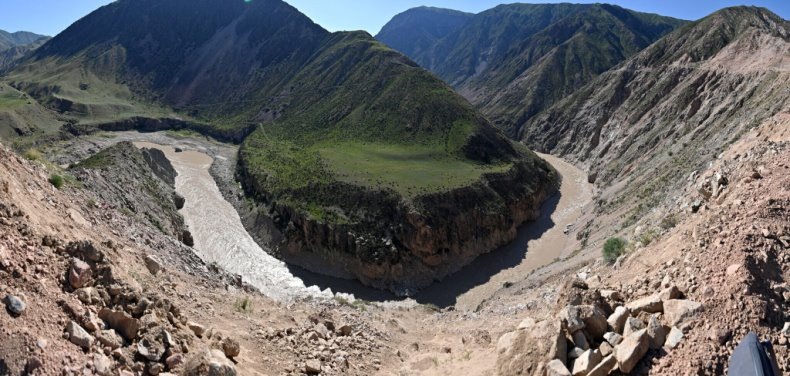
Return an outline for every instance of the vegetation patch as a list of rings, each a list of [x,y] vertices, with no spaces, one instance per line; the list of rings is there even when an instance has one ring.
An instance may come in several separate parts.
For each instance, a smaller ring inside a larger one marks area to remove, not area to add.
[[[617,260],[617,258],[624,254],[626,250],[628,243],[624,239],[617,237],[613,238],[609,238],[605,243],[602,250],[604,259],[607,263],[612,264]]]
[[[48,180],[55,188],[60,189],[64,186],[65,182],[64,178],[60,175],[56,174],[51,174]]]

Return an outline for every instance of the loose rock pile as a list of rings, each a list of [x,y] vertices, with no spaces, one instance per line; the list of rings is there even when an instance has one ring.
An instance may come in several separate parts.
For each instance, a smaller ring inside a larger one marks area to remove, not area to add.
[[[498,370],[501,375],[543,374],[552,375],[598,376],[616,373],[630,373],[652,352],[656,354],[671,351],[682,341],[684,330],[693,324],[696,316],[704,310],[703,304],[682,298],[684,293],[676,286],[671,284],[657,293],[625,303],[619,290],[589,288],[586,282],[577,279],[567,284],[560,296],[567,303],[557,314],[555,318],[539,321],[532,318],[525,318],[516,331],[503,335],[498,342]]]
[[[345,315],[337,322],[327,310],[319,314],[310,316],[309,320],[297,326],[279,330],[269,330],[260,334],[266,340],[295,354],[302,361],[289,369],[291,374],[326,375],[340,375],[347,374],[351,371],[375,373],[380,367],[380,362],[376,359],[364,359],[367,355],[373,353],[382,348],[382,341],[387,339],[386,334],[378,331],[351,315]]]
[[[72,319],[66,324],[64,337],[88,352],[94,353],[94,366],[97,373],[110,375],[117,369],[122,375],[130,372],[152,375],[165,375],[184,371],[190,374],[205,374],[212,365],[221,365],[222,375],[235,375],[235,367],[229,359],[239,356],[240,350],[238,342],[217,332],[204,330],[201,325],[189,321],[171,301],[154,293],[147,293],[135,285],[116,279],[113,266],[105,261],[104,252],[89,241],[69,243],[66,247],[58,247],[58,251],[66,253],[72,258],[64,287],[75,299],[64,299],[59,303]],[[153,267],[155,261],[150,256],[145,261],[152,273],[161,273],[161,266]],[[76,374],[81,370],[70,370]]]

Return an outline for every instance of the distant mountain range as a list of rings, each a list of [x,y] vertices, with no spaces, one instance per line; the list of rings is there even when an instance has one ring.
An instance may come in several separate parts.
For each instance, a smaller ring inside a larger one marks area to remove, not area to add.
[[[685,22],[677,19],[636,12],[608,4],[511,4],[502,5],[475,15],[434,8],[415,8],[397,16],[381,30],[376,38],[411,57],[422,66],[434,72],[480,108],[494,123],[513,137],[517,137],[528,119],[585,84],[598,75],[648,46],[659,38]]]
[[[28,32],[18,32],[10,33],[0,29],[0,72],[9,68],[26,55],[45,43],[49,37]]]

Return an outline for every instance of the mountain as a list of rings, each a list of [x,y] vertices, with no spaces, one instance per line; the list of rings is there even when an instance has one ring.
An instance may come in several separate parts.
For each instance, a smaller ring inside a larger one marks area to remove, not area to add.
[[[577,4],[512,4],[499,6],[476,15],[462,27],[439,40],[430,48],[414,53],[402,50],[420,64],[437,74],[475,104],[499,127],[514,137],[518,135],[524,122],[531,117],[588,82],[594,77],[639,51],[684,22],[676,19],[637,12],[606,4],[581,5]],[[388,34],[379,35],[380,40],[392,46],[397,46]],[[421,25],[415,21],[411,26],[401,28],[418,29]]]
[[[257,199],[249,230],[286,260],[323,273],[356,278],[375,286],[407,293],[449,274],[479,255],[514,239],[518,225],[537,216],[539,205],[555,190],[558,178],[550,166],[521,145],[512,143],[450,87],[403,55],[381,44],[365,32],[330,33],[281,0],[232,1],[216,0],[119,0],[86,16],[44,45],[3,78],[14,87],[72,121],[62,130],[70,135],[102,130],[189,128],[227,140],[242,141],[237,174],[249,196]]]
[[[19,32],[11,33],[0,30],[0,72],[9,69],[18,61],[37,48],[44,44],[49,38],[49,37],[28,32]]]
[[[12,33],[0,30],[0,51],[3,51],[13,47],[20,46],[30,45],[35,43],[43,39],[45,40],[49,37],[43,35],[39,35],[34,33],[22,31]]]
[[[397,15],[381,29],[375,38],[382,41],[392,48],[401,52],[408,56],[413,57],[429,54],[434,45],[441,39],[462,27],[473,18],[473,14],[454,10],[422,6],[410,9]]]
[[[573,94],[527,122],[524,128],[524,142],[540,150],[559,155],[590,169],[590,178],[605,186],[619,185],[620,198],[613,201],[631,205],[628,220],[636,220],[673,193],[682,180],[717,157],[721,150],[752,128],[780,113],[790,110],[790,23],[764,8],[736,7],[721,10],[703,19],[680,28],[591,82]],[[617,182],[628,182],[625,187]]]

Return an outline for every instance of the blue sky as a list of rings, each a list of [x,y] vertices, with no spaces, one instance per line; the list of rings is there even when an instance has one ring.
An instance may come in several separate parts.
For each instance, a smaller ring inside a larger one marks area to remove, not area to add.
[[[500,0],[285,0],[312,18],[315,22],[332,31],[345,30],[366,30],[375,35],[384,24],[396,14],[413,7],[426,5],[456,9],[471,12],[479,12],[502,3],[513,2]],[[100,6],[110,3],[110,0],[0,0],[0,29],[8,31],[26,30],[49,35],[56,34],[78,19]],[[756,5],[766,7],[786,19],[790,19],[790,0],[622,0],[600,1],[567,0],[581,3],[610,2],[630,9],[649,12],[686,19],[698,19],[720,8],[736,5]],[[523,1],[526,2],[541,3],[558,1],[537,1]]]

